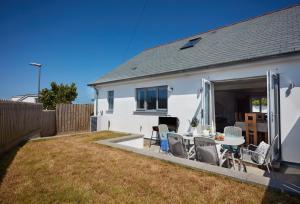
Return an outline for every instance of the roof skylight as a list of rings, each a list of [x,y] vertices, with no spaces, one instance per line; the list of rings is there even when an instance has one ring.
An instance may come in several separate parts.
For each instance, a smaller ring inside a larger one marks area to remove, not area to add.
[[[180,48],[181,50],[184,49],[192,47],[198,43],[201,39],[201,37],[197,37],[199,38],[195,38],[188,41],[184,46]]]

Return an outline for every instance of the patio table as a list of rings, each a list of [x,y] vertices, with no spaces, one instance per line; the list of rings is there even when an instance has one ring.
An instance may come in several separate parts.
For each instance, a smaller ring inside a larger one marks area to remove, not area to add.
[[[240,136],[242,137],[226,136],[228,137],[224,137],[224,140],[214,140],[216,144],[232,146],[240,146],[244,144],[245,142],[245,141],[244,137]],[[182,134],[184,140],[188,141],[188,142],[190,145],[194,143],[194,137],[208,137],[201,134],[192,135],[189,133],[186,133]],[[193,155],[194,148],[194,144],[189,150],[188,153],[191,155]],[[231,153],[231,155],[233,162],[233,166],[235,170],[234,153]],[[210,136],[209,138],[211,138]]]
[[[240,136],[242,137],[226,136],[228,137],[224,137],[224,140],[215,140],[216,143],[219,144],[231,146],[239,146],[245,143],[245,141],[244,137]],[[188,133],[184,133],[186,134],[182,134],[183,139],[190,142],[190,144],[192,144],[194,140],[194,137],[206,137],[202,134],[191,135]],[[210,137],[208,137],[208,138],[212,138]]]

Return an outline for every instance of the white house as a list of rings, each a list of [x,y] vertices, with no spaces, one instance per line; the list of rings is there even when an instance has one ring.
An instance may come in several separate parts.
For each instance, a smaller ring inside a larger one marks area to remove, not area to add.
[[[33,103],[37,103],[38,98],[37,94],[23,94],[25,95],[20,95],[14,96],[10,99],[13,101],[26,102]]]
[[[94,113],[97,117],[97,130],[111,130],[145,134],[146,139],[152,135],[152,126],[158,125],[158,116],[173,116],[179,118],[180,123],[178,132],[187,132],[190,127],[189,121],[195,116],[199,118],[202,124],[210,124],[214,131],[221,131],[224,126],[236,124],[239,120],[243,120],[244,114],[248,112],[261,112],[265,117],[267,134],[269,143],[278,134],[280,138],[278,158],[283,162],[295,164],[300,164],[300,9],[300,5],[277,11],[244,21],[145,50],[139,54],[89,85],[96,89],[95,109]]]

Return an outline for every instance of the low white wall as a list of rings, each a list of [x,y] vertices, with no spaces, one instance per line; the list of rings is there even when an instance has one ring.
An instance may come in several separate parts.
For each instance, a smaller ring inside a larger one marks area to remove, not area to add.
[[[281,92],[281,130],[282,158],[284,161],[300,163],[300,148],[297,147],[300,145],[300,132],[299,128],[300,104],[300,56],[278,59],[270,60],[258,63],[251,63],[223,68],[212,69],[208,70],[158,77],[104,85],[96,87],[99,91],[98,102],[98,130],[108,130],[108,121],[110,121],[110,130],[143,134],[147,139],[152,135],[152,126],[158,125],[158,115],[136,114],[134,112],[136,108],[135,93],[136,88],[166,85],[173,88],[173,92],[169,92],[168,103],[168,115],[178,117],[180,120],[179,132],[186,132],[189,128],[189,121],[197,112],[200,101],[198,94],[201,87],[201,79],[205,78],[212,81],[234,79],[259,76],[266,76],[266,72],[270,69],[280,74]],[[106,112],[108,108],[107,93],[110,90],[114,90],[114,109],[113,113]],[[285,96],[288,84],[292,81],[297,86],[291,90],[290,96]]]
[[[132,139],[120,142],[117,143],[123,145],[136,148],[141,149],[143,149],[144,143],[144,139],[142,138],[138,138],[136,139]]]

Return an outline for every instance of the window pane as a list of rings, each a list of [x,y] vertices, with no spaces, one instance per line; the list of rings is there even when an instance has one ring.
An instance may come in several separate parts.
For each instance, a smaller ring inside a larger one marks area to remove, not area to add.
[[[260,112],[260,99],[256,98],[255,99],[251,99],[251,108],[252,112],[256,113],[254,112]]]
[[[167,91],[167,87],[159,87],[158,90],[158,109],[167,109],[167,102],[168,96]]]
[[[204,115],[204,124],[206,125],[210,125],[210,85],[209,83],[205,83],[205,100]]]
[[[263,113],[267,113],[267,98],[261,98],[261,112]]]
[[[146,91],[147,89],[146,93],[147,109],[150,110],[156,109],[157,92],[157,89],[155,88],[147,88]]]
[[[199,42],[201,38],[199,38],[201,37],[190,40],[182,47],[180,48],[183,49],[184,49],[192,47]]]
[[[108,108],[109,110],[113,110],[114,100],[114,92],[112,91],[108,91]]]
[[[137,107],[138,109],[142,109],[146,108],[144,106],[145,102],[144,104],[145,100],[145,89],[137,89]]]

